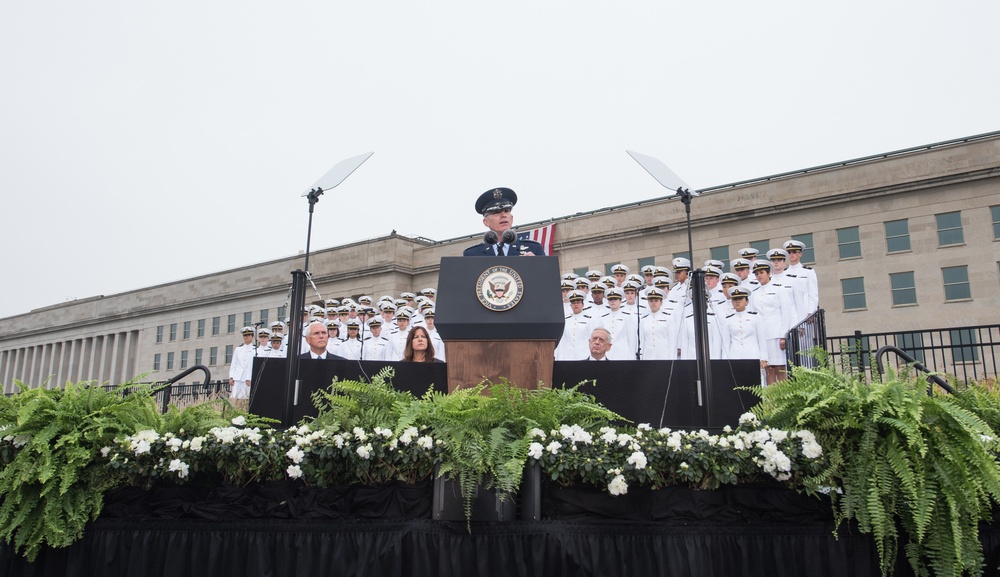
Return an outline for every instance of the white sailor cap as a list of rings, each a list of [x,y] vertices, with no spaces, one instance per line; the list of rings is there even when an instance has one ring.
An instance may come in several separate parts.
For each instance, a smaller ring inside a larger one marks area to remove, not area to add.
[[[272,331],[284,332],[286,326],[283,322],[279,321],[275,321],[269,324]]]
[[[730,284],[739,285],[741,281],[739,277],[733,273],[726,273],[721,276],[720,280],[721,284]]]
[[[671,277],[671,272],[668,267],[660,266],[655,266],[655,276],[662,276]]]
[[[592,283],[586,278],[582,277],[578,277],[575,281],[575,287],[585,287],[589,290]]]
[[[269,329],[265,328],[262,328],[258,329],[257,334],[259,336],[267,336],[269,337],[271,333]]]
[[[393,301],[386,301],[379,304],[380,310],[384,311],[388,310],[389,311],[395,311],[397,307]]]
[[[757,257],[759,252],[758,250],[752,247],[746,247],[738,250],[737,252],[742,258],[749,259],[753,259]]]
[[[723,261],[716,259],[709,259],[705,261],[703,266],[707,268],[710,266],[715,267],[721,270],[725,268],[725,265]]]
[[[615,287],[608,290],[606,294],[606,298],[610,300],[611,299],[624,299],[624,292],[621,288]]]
[[[715,277],[717,278],[721,277],[722,273],[721,269],[717,267],[709,265],[704,267],[706,277],[707,276]]]
[[[641,287],[645,282],[642,275],[637,274],[633,273],[634,274],[629,274],[626,278],[626,282],[631,281],[637,283]]]
[[[640,270],[644,276],[651,275],[655,274],[656,268],[654,265],[646,265],[640,268]]]
[[[568,297],[568,301],[571,302],[577,301],[580,302],[584,301],[586,297],[584,292],[578,290],[574,290],[569,293]]]
[[[749,260],[744,258],[739,258],[731,260],[730,264],[731,270],[749,269],[751,264]]]
[[[412,292],[404,292],[400,293],[400,298],[408,300],[412,300],[416,298],[416,294]]]
[[[672,265],[675,271],[690,270],[691,266],[691,263],[689,259],[682,257],[677,257],[672,260]]]
[[[435,288],[425,288],[420,291],[420,293],[425,296],[430,297],[431,297],[435,296],[437,292]]]
[[[626,281],[621,287],[623,291],[629,291],[629,290],[637,292],[645,283],[642,283],[634,281]]]
[[[250,326],[244,326],[241,330],[241,334],[245,336],[248,335],[253,335],[255,331],[254,332],[254,327]]]
[[[596,270],[588,270],[584,276],[591,281],[595,281],[599,280],[602,275],[600,271]]]
[[[366,323],[370,328],[381,327],[382,323],[381,318],[377,316],[367,320]]]
[[[571,273],[565,273],[560,277],[564,280],[570,280],[572,281],[576,279],[578,275],[574,273],[570,272]]]
[[[565,279],[561,281],[561,290],[575,290],[575,284],[573,280]]]
[[[336,299],[332,298],[328,299],[326,299],[325,304],[324,302],[326,308],[339,306],[340,305],[340,301]]]
[[[613,274],[617,275],[618,274],[625,274],[627,275],[630,271],[629,267],[621,263],[620,263],[613,266],[611,270]]]
[[[648,292],[646,296],[647,300],[657,300],[657,299],[661,300],[665,297],[665,293],[662,289],[655,287],[651,287]]]
[[[669,287],[670,283],[670,279],[666,277],[658,276],[653,279],[654,286],[658,288],[665,288]]]
[[[361,304],[367,305],[371,305],[373,302],[373,298],[369,295],[363,295],[359,297],[358,298],[358,302]]]
[[[598,284],[603,284],[606,288],[610,288],[616,286],[617,286],[617,282],[615,278],[610,276],[605,276],[598,280]]]
[[[786,241],[783,245],[783,248],[787,251],[795,250],[804,251],[805,249],[805,244],[802,242],[794,239]]]
[[[766,254],[768,260],[787,260],[788,254],[786,250],[780,249],[770,249]]]

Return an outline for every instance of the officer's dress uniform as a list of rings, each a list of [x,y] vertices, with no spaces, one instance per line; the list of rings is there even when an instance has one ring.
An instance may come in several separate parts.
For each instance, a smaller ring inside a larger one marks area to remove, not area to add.
[[[585,358],[589,355],[589,340],[592,329],[596,326],[591,316],[584,312],[574,315],[570,315],[565,319],[564,332],[555,350],[555,361],[570,361]]]
[[[671,312],[662,308],[658,311],[647,314],[640,321],[640,338],[641,360],[677,360],[678,328],[677,320]]]
[[[799,263],[800,264],[792,265],[785,271],[785,277],[790,280],[796,295],[799,306],[797,307],[802,318],[799,319],[800,321],[818,310],[818,280],[814,270]]]
[[[780,349],[779,342],[796,323],[794,316],[795,311],[791,287],[770,282],[766,285],[762,284],[750,294],[750,307],[761,316],[764,337],[766,341],[765,358],[770,366],[784,366],[787,360],[785,351]]]
[[[362,341],[358,338],[348,338],[340,343],[335,354],[336,354],[349,360],[362,360]]]
[[[723,329],[724,346],[726,350],[726,359],[743,359],[766,360],[766,345],[761,317],[758,313],[747,310],[741,312],[734,312],[725,318]]]
[[[612,346],[607,352],[605,358],[612,360],[635,360],[635,344],[637,336],[637,323],[636,316],[623,310],[623,306],[617,311],[610,311],[598,319],[600,326],[608,330],[612,339]]]
[[[236,399],[244,399],[249,398],[250,388],[246,383],[252,379],[252,368],[255,348],[254,343],[240,345],[234,351],[229,376],[234,380],[230,397]]]

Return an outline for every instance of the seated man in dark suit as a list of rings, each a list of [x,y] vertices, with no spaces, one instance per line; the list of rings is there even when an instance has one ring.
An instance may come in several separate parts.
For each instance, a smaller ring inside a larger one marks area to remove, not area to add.
[[[329,336],[328,330],[323,322],[319,321],[313,321],[306,328],[304,337],[308,345],[310,350],[301,354],[299,359],[319,359],[346,360],[345,358],[328,352],[327,347]]]
[[[510,188],[496,188],[485,192],[478,199],[475,206],[477,213],[483,214],[483,224],[495,234],[496,239],[493,243],[483,242],[468,248],[464,251],[463,256],[544,256],[544,250],[538,242],[529,240],[518,241],[515,236],[508,238],[509,243],[504,241],[504,232],[510,230],[513,225],[512,207],[517,203],[517,195]]]

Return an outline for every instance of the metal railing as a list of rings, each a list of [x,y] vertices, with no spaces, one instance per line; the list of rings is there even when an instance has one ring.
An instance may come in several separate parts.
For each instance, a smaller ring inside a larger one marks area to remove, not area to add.
[[[826,349],[826,341],[825,310],[818,309],[789,331],[785,338],[787,363],[789,367],[793,365],[804,366],[814,366],[816,360],[807,353],[812,349],[817,348]]]
[[[856,332],[852,335],[830,337],[826,339],[826,347],[832,365],[846,371],[863,373],[867,379],[871,379],[876,351],[887,346],[896,347],[932,372],[948,375],[966,383],[998,378],[998,349],[1000,345],[1000,325],[943,328],[917,331],[904,331],[873,333]],[[908,363],[899,357],[895,357],[894,366],[898,370]]]

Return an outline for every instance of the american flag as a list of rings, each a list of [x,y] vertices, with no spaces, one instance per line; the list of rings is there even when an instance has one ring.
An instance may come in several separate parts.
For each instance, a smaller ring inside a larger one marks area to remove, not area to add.
[[[517,233],[517,240],[532,240],[537,242],[542,245],[546,256],[551,256],[553,250],[554,224],[549,225],[534,229]]]

